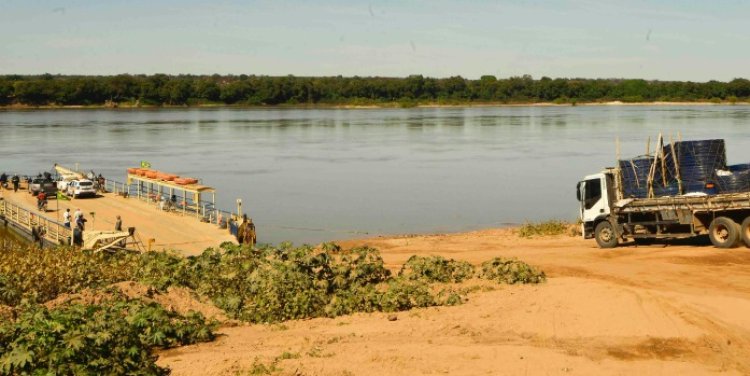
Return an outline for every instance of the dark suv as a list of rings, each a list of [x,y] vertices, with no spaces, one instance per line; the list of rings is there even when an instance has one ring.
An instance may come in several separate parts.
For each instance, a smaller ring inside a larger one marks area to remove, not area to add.
[[[44,191],[47,197],[56,196],[57,191],[57,187],[54,181],[42,178],[34,178],[29,184],[28,189],[31,194],[35,196],[39,194],[39,192]]]

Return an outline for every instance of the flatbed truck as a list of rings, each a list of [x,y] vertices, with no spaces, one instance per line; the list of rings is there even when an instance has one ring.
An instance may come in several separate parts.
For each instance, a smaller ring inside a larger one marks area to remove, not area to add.
[[[588,239],[594,238],[600,248],[613,248],[626,241],[634,241],[638,243],[647,243],[659,239],[687,238],[702,235],[708,235],[712,244],[719,248],[731,248],[743,244],[750,247],[750,192],[709,195],[678,195],[662,197],[640,198],[623,198],[621,192],[621,184],[618,184],[618,168],[609,168],[599,173],[587,176],[577,185],[577,197],[580,204],[580,215],[583,237]]]

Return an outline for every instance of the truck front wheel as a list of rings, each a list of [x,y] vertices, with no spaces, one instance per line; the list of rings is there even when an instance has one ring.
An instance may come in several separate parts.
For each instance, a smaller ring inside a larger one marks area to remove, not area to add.
[[[598,244],[600,248],[613,248],[617,246],[618,242],[617,236],[614,229],[612,225],[609,221],[602,221],[596,226],[595,231],[595,237]]]
[[[732,248],[737,246],[740,236],[740,226],[731,219],[726,217],[716,217],[711,223],[709,227],[709,237],[713,245],[718,248]]]

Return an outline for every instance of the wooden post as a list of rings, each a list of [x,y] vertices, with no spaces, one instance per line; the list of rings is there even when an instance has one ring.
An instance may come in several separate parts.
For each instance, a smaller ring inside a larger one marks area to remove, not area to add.
[[[666,166],[664,150],[664,139],[660,137],[659,153],[661,157],[660,156],[662,175],[663,187],[667,188],[666,170]]]
[[[675,149],[674,143],[672,139],[672,136],[670,134],[670,142],[671,152],[673,159],[673,160],[675,167],[675,172],[678,185],[678,194],[682,194],[683,192],[681,178],[679,168],[679,164]]]
[[[616,183],[615,192],[615,196],[618,201],[623,199],[622,178],[622,172],[620,166],[620,158],[621,152],[619,135],[616,140],[616,152],[615,185]]]
[[[658,151],[654,156],[649,173],[647,181],[648,192],[647,196],[650,198],[654,198],[653,183],[654,179],[656,170],[656,166],[658,155]],[[660,132],[657,142],[657,147],[662,139],[662,135]],[[649,140],[649,149],[650,147],[650,138]]]

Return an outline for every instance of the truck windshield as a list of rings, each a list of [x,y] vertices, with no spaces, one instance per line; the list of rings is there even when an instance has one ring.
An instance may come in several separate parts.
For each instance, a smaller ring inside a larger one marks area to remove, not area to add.
[[[593,179],[591,180],[585,180],[585,190],[584,205],[585,209],[590,209],[598,202],[601,197],[601,179]]]

